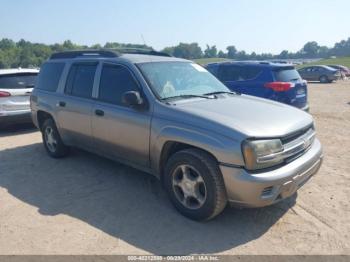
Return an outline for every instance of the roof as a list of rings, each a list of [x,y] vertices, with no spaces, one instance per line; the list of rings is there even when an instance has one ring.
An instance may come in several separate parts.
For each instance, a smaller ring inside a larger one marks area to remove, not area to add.
[[[335,67],[345,69],[347,69],[347,67],[342,65],[337,65],[331,64],[326,66],[331,67]]]
[[[65,62],[70,61],[80,61],[89,60],[94,59],[92,60],[100,61],[100,60],[113,62],[120,61],[126,61],[126,62],[135,64],[139,63],[160,62],[192,62],[192,61],[179,58],[163,56],[148,55],[138,54],[122,54],[122,55],[114,57],[92,56],[81,56],[74,58],[67,58],[51,59],[46,62],[57,62],[61,61]]]
[[[21,73],[39,73],[39,70],[37,69],[31,69],[21,68],[18,68],[14,69],[0,69],[0,75],[14,74]]]
[[[122,60],[132,63],[162,62],[176,61],[177,62],[191,62],[184,59],[175,58],[165,53],[152,50],[138,49],[127,49],[123,51],[115,50],[103,49],[99,50],[89,49],[87,50],[77,50],[60,52],[52,54],[49,60],[60,61],[66,60],[73,61],[77,59],[82,60],[86,59],[115,61]]]
[[[138,63],[157,62],[189,62],[191,61],[179,58],[163,56],[146,55],[140,54],[122,54],[119,58],[127,60],[132,63]]]
[[[210,63],[206,65],[208,66],[226,64],[231,65],[229,64],[236,65],[255,66],[268,67],[294,67],[294,65],[293,64],[283,63],[278,63],[266,61],[226,61],[224,62]]]
[[[326,65],[310,65],[308,66],[302,67],[301,69],[309,68],[314,67],[319,67],[324,68],[330,70],[337,70],[333,68]]]

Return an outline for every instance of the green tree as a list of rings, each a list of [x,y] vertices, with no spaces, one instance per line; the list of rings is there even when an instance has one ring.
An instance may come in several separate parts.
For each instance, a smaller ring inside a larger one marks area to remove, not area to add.
[[[278,58],[283,59],[285,59],[289,58],[289,52],[287,50],[283,50],[278,56]]]
[[[237,50],[235,46],[231,45],[233,46],[229,46],[226,48],[227,52],[227,57],[231,59],[234,59],[235,58],[237,54]]]
[[[209,58],[213,58],[217,57],[217,49],[215,45],[211,46],[211,48],[208,44],[207,47],[204,51],[204,57]]]
[[[248,56],[245,51],[239,51],[238,53],[237,51],[236,58],[239,60],[245,60],[249,57]]]
[[[218,53],[218,57],[221,58],[226,58],[227,57],[227,53],[226,55],[221,49]]]
[[[15,42],[9,39],[5,38],[1,40],[0,41],[0,50],[5,50],[12,49],[16,48],[16,46]]]
[[[304,53],[306,58],[313,58],[317,57],[320,47],[317,42],[313,41],[311,42],[307,42],[304,46],[302,50]]]
[[[169,53],[174,56],[189,59],[194,59],[202,57],[203,53],[202,50],[198,44],[199,43],[189,43],[191,44],[184,43],[180,43],[179,45],[172,47],[168,47],[163,49],[163,51]]]

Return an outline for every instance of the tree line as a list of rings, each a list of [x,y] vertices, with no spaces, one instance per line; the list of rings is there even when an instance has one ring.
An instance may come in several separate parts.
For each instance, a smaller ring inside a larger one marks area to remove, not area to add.
[[[198,43],[179,43],[178,45],[164,48],[162,51],[170,54],[174,56],[188,59],[209,58],[226,58],[240,60],[257,60],[280,59],[320,58],[327,58],[333,56],[350,56],[350,38],[336,43],[333,47],[321,46],[316,41],[307,42],[298,52],[290,52],[284,49],[280,54],[274,55],[270,53],[266,53],[258,54],[254,52],[248,53],[242,50],[238,50],[234,45],[229,46],[224,50],[218,50],[215,45],[211,46],[207,45],[204,50],[200,47]],[[84,49],[119,48],[153,48],[149,46],[141,44],[128,44],[112,42],[108,42],[104,45],[97,44],[90,46],[73,44],[69,39],[60,44],[54,44],[50,45],[38,43],[32,43],[23,39],[17,42],[5,38],[0,41],[0,68],[33,67],[39,67],[52,53],[69,50]]]
[[[56,44],[49,45],[38,43],[32,43],[28,41],[22,40],[15,42],[12,40],[4,38],[5,39],[0,40],[0,68],[35,67],[39,67],[43,62],[49,58],[52,53],[71,50],[88,49],[100,49],[105,48],[109,49],[128,48],[145,48],[150,49],[151,47],[146,45],[138,44],[126,44],[122,43],[108,42],[102,47],[99,43],[91,46],[73,44],[69,39],[65,41],[61,44],[56,43]]]
[[[280,59],[298,59],[321,58],[328,58],[332,56],[350,56],[350,36],[347,40],[343,40],[337,43],[332,47],[322,46],[314,41],[307,42],[298,52],[289,52],[288,50],[284,50],[279,54],[275,55],[270,53],[266,53],[258,54],[254,52],[248,53],[243,50],[238,50],[234,45],[226,47],[226,50],[218,50],[215,45],[211,46],[207,45],[204,50],[196,43],[181,43],[176,46],[163,48],[163,51],[175,56],[189,59],[208,58],[226,58],[240,60],[257,60]]]

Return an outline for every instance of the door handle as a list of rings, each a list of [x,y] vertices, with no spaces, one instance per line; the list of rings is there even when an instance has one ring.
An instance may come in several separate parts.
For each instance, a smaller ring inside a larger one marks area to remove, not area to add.
[[[99,116],[104,116],[104,111],[99,109],[96,109],[95,112],[96,115]]]
[[[62,101],[59,101],[58,104],[59,107],[65,107],[66,106],[66,102]]]

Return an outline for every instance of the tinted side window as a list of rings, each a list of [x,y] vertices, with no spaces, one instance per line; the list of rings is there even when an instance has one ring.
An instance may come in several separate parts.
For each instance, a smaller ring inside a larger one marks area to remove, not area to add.
[[[255,67],[249,66],[223,66],[221,70],[220,76],[220,80],[225,81],[243,81],[255,79],[261,72],[261,69]]]
[[[222,66],[220,72],[220,80],[225,81],[239,81],[240,73],[240,68],[236,66]]]
[[[68,76],[66,86],[65,93],[75,96],[86,98],[91,98],[95,73],[96,71],[97,65],[96,63],[92,64],[88,63],[90,64],[76,64],[72,65]]]
[[[216,76],[218,75],[218,70],[219,66],[207,66],[206,69],[211,73]]]
[[[99,91],[99,100],[110,103],[118,105],[122,105],[122,96],[125,92],[130,91],[137,91],[139,90],[138,86],[133,77],[128,69],[122,66],[112,65],[105,65],[102,70]]]
[[[36,88],[48,91],[52,91],[52,92],[56,91],[63,70],[65,65],[64,63],[45,63],[41,68],[40,73],[38,78],[38,82]]]
[[[5,89],[16,89],[29,88],[33,88],[36,81],[37,75],[37,73],[17,73],[19,74],[1,75],[0,76],[0,88]]]
[[[250,80],[254,79],[261,73],[261,69],[260,69],[256,67],[241,67],[240,78],[243,80]]]

